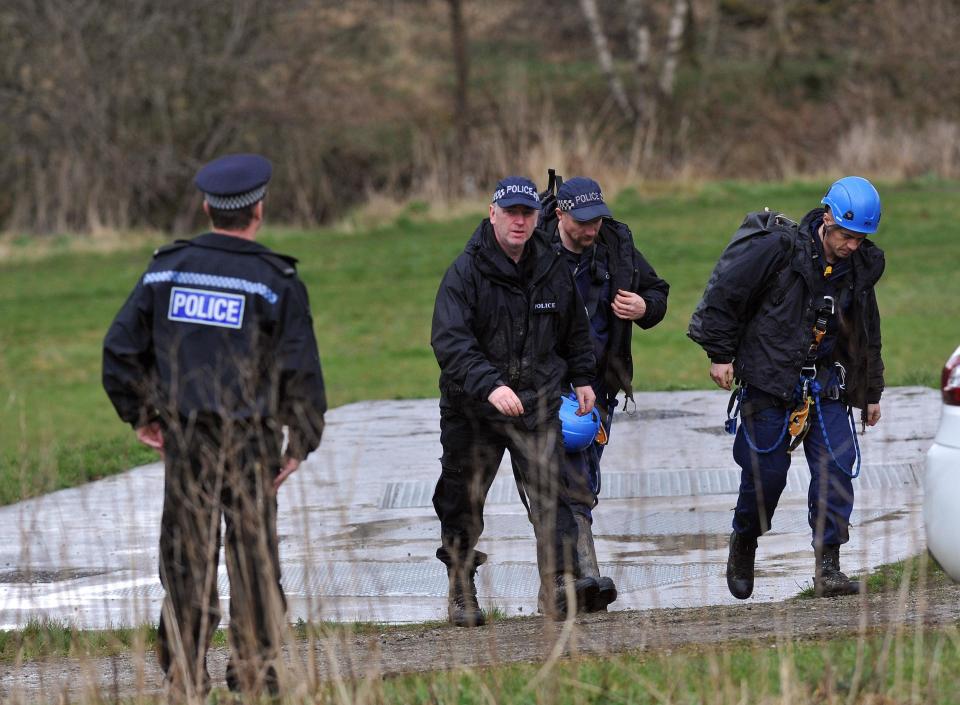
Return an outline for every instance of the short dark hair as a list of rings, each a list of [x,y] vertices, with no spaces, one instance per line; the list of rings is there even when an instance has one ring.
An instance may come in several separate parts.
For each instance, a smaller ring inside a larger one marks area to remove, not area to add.
[[[245,230],[251,223],[253,219],[256,202],[246,207],[234,210],[224,210],[215,208],[208,204],[209,217],[214,228],[218,229],[234,231]]]

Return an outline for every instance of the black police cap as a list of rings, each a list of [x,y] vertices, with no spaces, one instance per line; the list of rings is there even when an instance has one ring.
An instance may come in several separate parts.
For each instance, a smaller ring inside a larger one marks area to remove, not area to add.
[[[264,197],[267,184],[272,176],[272,166],[270,161],[258,154],[231,154],[216,159],[202,167],[196,174],[195,183],[199,190],[204,193],[205,199],[210,206],[219,210],[238,210],[256,203]]]

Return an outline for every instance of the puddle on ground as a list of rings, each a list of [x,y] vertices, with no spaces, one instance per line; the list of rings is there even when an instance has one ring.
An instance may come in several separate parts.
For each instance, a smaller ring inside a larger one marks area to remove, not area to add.
[[[710,534],[679,534],[677,535],[650,535],[612,536],[604,535],[602,539],[628,543],[642,543],[653,544],[652,548],[640,550],[613,552],[615,559],[635,558],[649,556],[674,555],[695,551],[706,551],[727,550],[729,536],[725,534],[720,535]]]
[[[642,421],[665,420],[695,416],[700,415],[690,412],[673,409],[643,409],[632,413],[624,411],[618,411],[615,418],[615,424]]]
[[[423,516],[398,518],[351,524],[347,530],[330,536],[328,540],[339,541],[361,541],[377,537],[399,530],[423,524],[425,520]]]
[[[21,569],[0,573],[0,584],[43,584],[61,582],[106,574],[111,571],[101,569],[64,568],[55,570],[29,569]]]
[[[865,525],[878,522],[885,523],[908,517],[911,515],[911,512],[905,509],[899,509],[868,520],[861,523],[861,525]]]
[[[730,435],[723,426],[717,425],[713,426],[690,428],[694,431],[716,436],[726,436]]]
[[[915,435],[903,436],[904,437],[895,436],[888,436],[880,439],[881,442],[886,443],[904,443],[933,440],[936,435]]]

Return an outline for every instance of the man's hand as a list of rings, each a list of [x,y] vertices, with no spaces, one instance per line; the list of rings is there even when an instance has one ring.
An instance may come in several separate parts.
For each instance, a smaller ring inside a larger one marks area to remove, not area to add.
[[[881,411],[879,402],[872,404],[868,404],[866,410],[866,424],[871,427],[876,425],[879,421],[881,417]]]
[[[301,461],[297,459],[288,457],[285,460],[281,471],[274,480],[273,485],[274,491],[278,491],[283,482],[299,468]]]
[[[579,417],[590,413],[594,408],[596,397],[594,389],[589,385],[574,388],[579,406],[577,413]]]
[[[712,363],[710,369],[710,377],[718,386],[726,390],[730,390],[734,379],[733,363]]]
[[[619,289],[612,303],[612,309],[615,315],[620,318],[626,320],[637,320],[641,318],[645,315],[647,307],[645,300],[638,294],[621,289]]]
[[[164,442],[162,429],[159,422],[151,422],[137,428],[136,433],[137,439],[145,445],[156,450],[163,456],[164,452]]]
[[[503,385],[494,389],[488,397],[488,401],[502,414],[507,416],[516,417],[522,415],[524,411],[521,401],[514,391],[509,386]]]

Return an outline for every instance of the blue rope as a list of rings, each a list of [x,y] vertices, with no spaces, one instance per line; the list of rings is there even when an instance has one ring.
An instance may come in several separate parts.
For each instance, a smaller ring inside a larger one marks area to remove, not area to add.
[[[818,419],[827,449],[833,462],[844,474],[853,479],[859,477],[861,466],[861,454],[856,432],[856,423],[853,418],[852,407],[848,407],[848,417],[855,450],[856,462],[856,466],[853,471],[847,470],[837,459],[832,448],[827,432],[821,409],[820,397],[821,385],[814,380],[811,387],[814,398]]]
[[[790,410],[788,409],[785,413],[784,424],[778,437],[774,444],[765,449],[760,449],[754,442],[749,433],[745,422],[740,425],[745,439],[750,449],[756,453],[761,454],[768,454],[774,451],[780,446],[784,439],[789,426]],[[734,417],[740,414],[740,407],[742,398],[745,388],[741,388],[737,398],[737,408]]]

